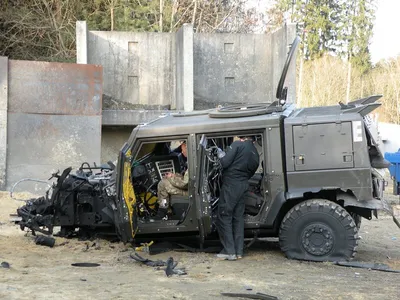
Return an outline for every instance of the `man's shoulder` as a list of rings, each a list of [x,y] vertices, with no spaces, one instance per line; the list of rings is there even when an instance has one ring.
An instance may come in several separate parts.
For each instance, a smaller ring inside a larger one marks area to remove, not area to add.
[[[242,142],[239,140],[235,141],[231,144],[231,147],[238,147],[243,146],[243,142]]]

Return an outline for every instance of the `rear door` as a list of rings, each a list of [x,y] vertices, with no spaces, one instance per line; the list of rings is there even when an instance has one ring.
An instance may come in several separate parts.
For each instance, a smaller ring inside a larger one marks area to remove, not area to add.
[[[116,230],[122,242],[132,242],[138,228],[136,205],[136,197],[132,186],[131,171],[131,162],[132,158],[131,153],[131,149],[126,142],[119,152],[118,162],[116,172],[117,172],[116,177],[116,207],[114,211],[114,215]]]
[[[200,139],[197,149],[197,166],[196,195],[197,195],[196,199],[197,213],[197,217],[199,225],[200,233],[200,239],[203,243],[205,239],[211,232],[212,226],[212,212],[210,200],[210,195],[208,183],[209,166],[209,162],[207,158],[207,152],[206,148],[207,144],[207,137],[203,134]]]

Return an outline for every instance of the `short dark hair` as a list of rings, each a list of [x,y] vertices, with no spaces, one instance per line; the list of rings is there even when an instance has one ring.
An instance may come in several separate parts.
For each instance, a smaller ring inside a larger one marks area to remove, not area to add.
[[[238,137],[241,139],[245,139],[253,141],[257,140],[256,139],[256,137],[254,136],[242,136]]]

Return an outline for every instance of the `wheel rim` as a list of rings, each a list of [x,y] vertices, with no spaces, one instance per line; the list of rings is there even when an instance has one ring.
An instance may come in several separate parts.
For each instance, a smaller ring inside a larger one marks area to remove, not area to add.
[[[313,255],[320,256],[327,255],[332,249],[334,245],[334,237],[333,232],[331,228],[323,224],[309,224],[303,231],[301,238],[301,242],[304,249],[309,253]]]

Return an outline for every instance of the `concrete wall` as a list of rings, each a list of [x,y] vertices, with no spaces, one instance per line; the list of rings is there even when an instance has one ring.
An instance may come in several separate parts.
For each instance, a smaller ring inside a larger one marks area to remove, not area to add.
[[[162,109],[166,108],[189,111],[203,108],[214,107],[219,104],[269,102],[274,101],[278,83],[289,48],[288,47],[295,37],[295,25],[286,26],[272,34],[208,34],[194,33],[192,25],[186,24],[175,33],[144,33],[87,31],[86,22],[77,22],[77,62],[84,62],[87,54],[87,63],[103,65],[104,71],[104,101],[113,101],[134,104],[125,109],[134,110],[140,108]],[[295,68],[289,70],[288,81],[293,88],[289,89],[288,100],[294,103],[295,89]],[[127,125],[125,122],[118,125]]]
[[[109,32],[89,31],[88,36],[88,63],[102,65],[104,72],[104,79],[103,93],[111,99],[135,104],[139,107],[149,105],[167,107],[173,109],[175,108],[175,55],[175,35],[167,33],[145,33],[123,32]],[[76,58],[80,59],[79,54]]]
[[[6,187],[10,188],[14,183],[23,178],[46,179],[50,177],[51,172],[71,166],[76,169],[83,161],[100,163],[101,135],[101,120],[102,66],[8,60],[8,88],[7,160]],[[47,186],[37,184],[33,186],[25,184],[23,190],[39,191]]]
[[[128,139],[134,127],[135,126],[120,126],[116,127],[110,126],[103,126],[101,136],[102,134],[101,145],[101,161],[104,163],[111,161],[113,162],[117,160],[118,156],[120,150],[124,144]]]
[[[194,90],[193,71],[194,60],[193,53],[193,28],[191,24],[184,24],[179,30],[176,35],[176,89],[175,87],[176,100],[173,106],[178,110],[191,111],[194,109],[193,98],[194,100],[194,95],[193,88]]]
[[[7,155],[6,157],[7,149],[7,126],[8,94],[8,61],[7,57],[0,57],[0,190],[4,189],[6,185],[6,171]]]
[[[195,109],[201,109],[236,103],[248,103],[271,102],[275,100],[276,90],[282,71],[288,51],[288,46],[295,37],[294,27],[285,27],[270,35],[260,34],[194,34],[194,87]],[[288,74],[288,81],[291,85],[289,89],[288,101],[293,103],[295,95],[295,73],[292,68]]]

